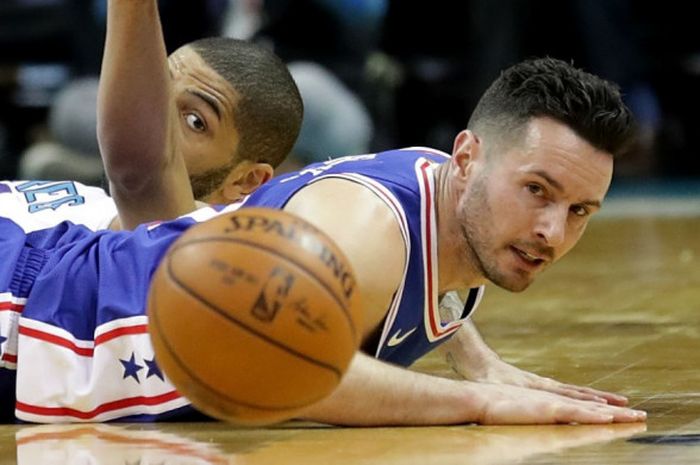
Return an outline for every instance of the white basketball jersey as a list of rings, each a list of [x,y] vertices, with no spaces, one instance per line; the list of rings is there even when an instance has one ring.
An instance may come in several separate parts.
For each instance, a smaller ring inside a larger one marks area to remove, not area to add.
[[[88,186],[72,181],[1,181],[0,186],[0,216],[10,218],[27,232],[49,228],[66,221],[71,223],[83,225],[89,229],[96,230],[106,229],[117,214],[116,207],[111,197],[101,188]]]

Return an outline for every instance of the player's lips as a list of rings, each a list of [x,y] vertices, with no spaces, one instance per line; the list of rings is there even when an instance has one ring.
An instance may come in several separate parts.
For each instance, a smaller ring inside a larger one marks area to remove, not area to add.
[[[543,253],[525,250],[511,245],[510,248],[511,250],[517,258],[519,262],[525,265],[529,268],[539,268],[552,259],[548,255]]]

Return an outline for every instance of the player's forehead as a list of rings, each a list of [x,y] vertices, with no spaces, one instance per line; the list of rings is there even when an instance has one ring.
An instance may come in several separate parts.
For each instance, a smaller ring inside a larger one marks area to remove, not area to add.
[[[175,77],[182,75],[188,75],[196,72],[205,73],[213,77],[223,79],[217,72],[213,70],[199,54],[196,50],[186,44],[174,51],[168,58],[168,63],[171,74]]]
[[[612,155],[596,148],[565,124],[546,118],[535,119],[528,125],[523,144],[509,158],[517,174],[538,176],[558,190],[572,194],[577,193],[588,197],[602,198],[607,190],[612,177],[613,165]]]
[[[211,67],[206,62],[192,47],[186,45],[173,52],[168,58],[168,64],[175,95],[185,92],[191,92],[197,88],[201,93],[213,96],[217,101],[221,102],[223,111],[233,111],[238,95],[233,86]]]

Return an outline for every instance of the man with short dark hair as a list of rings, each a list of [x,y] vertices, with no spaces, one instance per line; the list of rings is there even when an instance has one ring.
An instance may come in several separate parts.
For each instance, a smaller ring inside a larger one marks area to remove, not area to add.
[[[96,233],[62,220],[64,210],[81,210],[78,201],[60,203],[56,209],[32,208],[40,194],[59,203],[62,192],[56,187],[5,183],[0,204],[0,243],[8,259],[0,270],[0,305],[21,313],[21,318],[6,317],[0,328],[4,339],[0,385],[12,390],[12,370],[16,370],[17,418],[30,421],[98,421],[124,418],[150,420],[176,416],[191,408],[157,368],[148,336],[145,306],[151,275],[173,241],[193,224],[243,208],[255,206],[283,209],[311,222],[335,240],[352,264],[363,299],[362,353],[358,353],[336,391],[304,412],[305,418],[343,425],[384,425],[562,423],[600,423],[644,421],[646,413],[610,404],[625,405],[626,398],[584,387],[570,386],[523,372],[501,361],[483,342],[468,318],[478,305],[487,281],[516,292],[525,289],[538,274],[566,254],[580,239],[591,215],[599,209],[612,177],[613,157],[624,148],[632,133],[632,119],[615,86],[558,60],[530,60],[506,70],[484,95],[467,127],[456,136],[452,156],[432,149],[414,148],[333,159],[269,181],[241,202],[221,208],[207,207],[172,221],[140,226],[133,231]],[[443,344],[456,370],[474,381],[446,379],[401,368]],[[450,315],[438,308],[439,299],[461,289],[467,296],[466,306]]]
[[[455,370],[466,378],[528,387],[601,403],[595,408],[589,403],[559,405],[562,410],[547,408],[547,399],[522,390],[523,400],[504,398],[501,405],[492,404],[490,396],[513,395],[512,386],[469,386],[457,382],[450,388],[427,378],[416,379],[407,390],[392,389],[398,375],[371,375],[361,391],[342,387],[310,412],[309,416],[346,424],[422,423],[463,421],[463,415],[476,415],[480,423],[571,421],[573,412],[583,423],[612,421],[617,413],[606,404],[625,405],[626,398],[588,388],[567,385],[524,372],[501,361],[483,342],[467,317],[480,302],[485,282],[516,292],[526,289],[538,274],[561,258],[578,242],[592,214],[599,209],[612,178],[613,157],[625,150],[634,133],[633,120],[614,85],[561,61],[547,58],[522,62],[503,72],[484,94],[465,129],[456,136],[452,156],[430,149],[414,148],[332,160],[271,181],[247,198],[245,206],[279,207],[303,217],[331,235],[346,253],[355,268],[366,305],[363,350],[380,359],[406,366],[442,344]],[[466,306],[449,316],[439,312],[438,299],[457,289],[467,292]],[[471,395],[480,400],[472,404],[463,400]],[[462,395],[462,404],[448,395]]]
[[[269,50],[249,42],[226,38],[207,38],[185,45],[167,57],[155,0],[108,0],[107,31],[98,102],[98,135],[111,193],[118,209],[121,227],[129,229],[143,222],[173,218],[194,210],[195,200],[211,203],[228,203],[248,194],[271,177],[274,169],[286,156],[293,146],[301,125],[303,106],[297,87],[283,62]]]

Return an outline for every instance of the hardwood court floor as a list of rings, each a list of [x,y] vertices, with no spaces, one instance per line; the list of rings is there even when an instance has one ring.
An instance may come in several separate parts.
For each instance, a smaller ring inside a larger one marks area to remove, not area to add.
[[[627,394],[632,405],[649,411],[648,424],[597,426],[543,426],[497,427],[466,426],[419,428],[337,428],[294,422],[267,429],[234,429],[222,424],[22,426],[0,426],[0,465],[107,464],[127,465],[208,464],[263,465],[282,464],[380,464],[385,465],[478,464],[700,464],[700,216],[689,218],[604,218],[593,221],[580,245],[564,260],[546,273],[527,292],[517,295],[490,288],[475,318],[486,340],[507,360],[547,376]],[[450,375],[440,360],[430,355],[416,364],[418,370]]]

